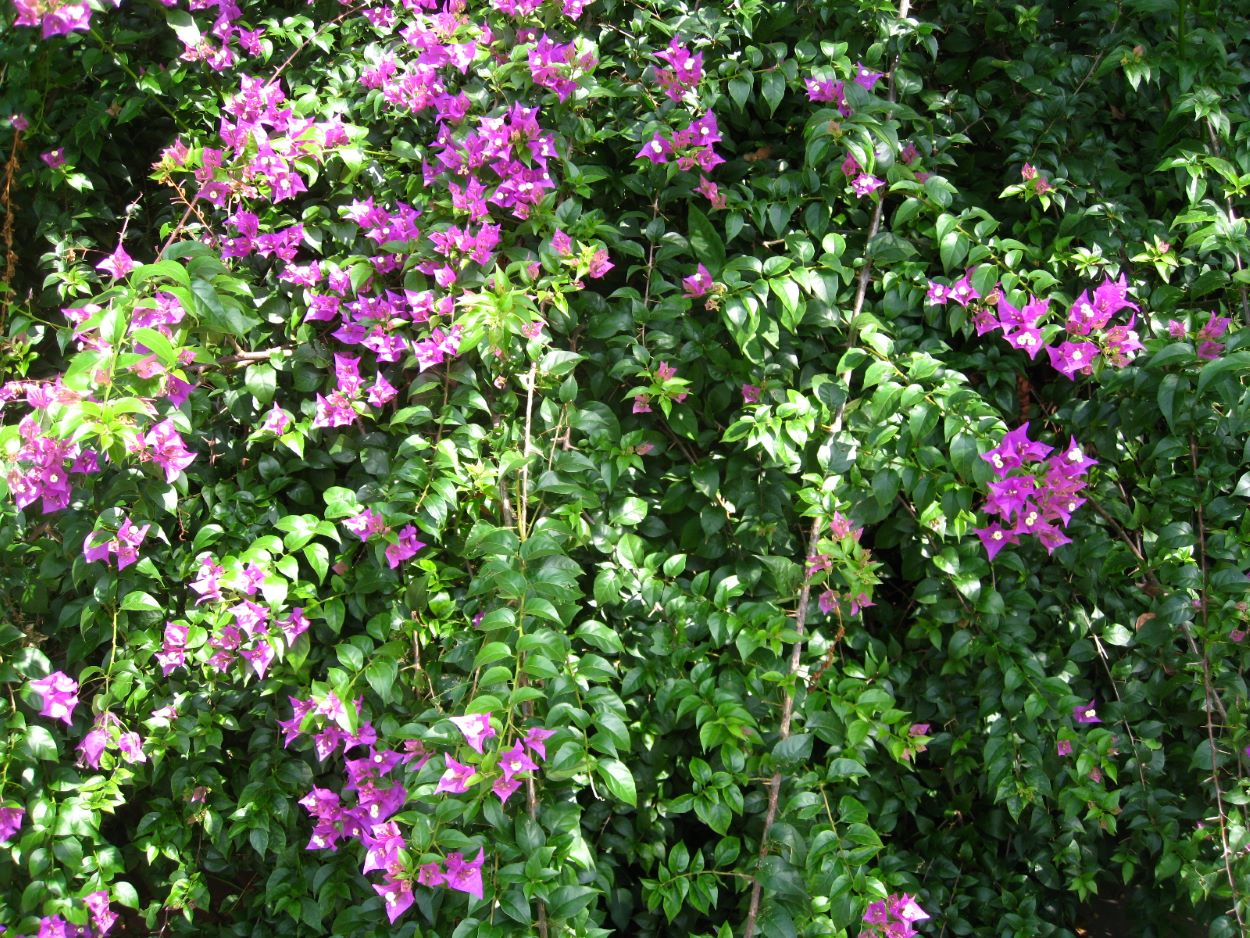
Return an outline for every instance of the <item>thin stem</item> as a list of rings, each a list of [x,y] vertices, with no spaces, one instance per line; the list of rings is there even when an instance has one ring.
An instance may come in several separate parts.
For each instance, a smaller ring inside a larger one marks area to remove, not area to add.
[[[532,415],[538,362],[534,362],[528,374],[523,445],[522,454],[525,458],[521,465],[519,505],[518,532],[520,540],[524,542],[528,534],[529,458],[531,450]]]
[[[13,223],[14,215],[11,197],[11,191],[15,174],[19,164],[18,158],[23,141],[23,131],[15,129],[13,146],[5,167],[3,187],[0,191],[0,204],[3,208],[5,215],[3,226],[0,236],[3,240],[4,256],[4,274],[1,282],[12,287],[18,257],[13,249]],[[7,291],[0,295],[0,334],[5,328],[11,303],[10,293]]]
[[[795,622],[797,637],[791,649],[788,674],[794,678],[800,666],[811,590],[811,582],[814,571],[810,564],[805,563],[805,572],[797,603]],[[770,779],[768,801],[760,842],[757,865],[761,865],[768,853],[768,836],[776,817],[783,774],[778,769]],[[756,877],[753,882],[744,932],[744,938],[750,938],[754,935],[763,885]],[[789,738],[795,698],[795,685],[792,681],[786,692],[783,705],[779,734],[781,741]],[[805,558],[815,553],[821,527],[819,516],[813,519]]]
[[[1246,926],[1241,913],[1241,903],[1235,875],[1233,871],[1227,829],[1227,819],[1224,806],[1219,775],[1214,718],[1215,707],[1212,702],[1219,702],[1212,681],[1209,659],[1206,652],[1205,637],[1201,657],[1205,703],[1206,726],[1211,764],[1211,778],[1215,793],[1222,850],[1222,860],[1230,887],[1234,914],[1241,934],[1246,934]],[[1208,570],[1205,542],[1205,522],[1201,487],[1195,502],[1198,528],[1198,541],[1202,583],[1199,595],[1200,609],[1205,635],[1208,624],[1207,580]],[[1191,467],[1195,480],[1199,479],[1196,443],[1192,434],[1189,439],[1190,447]]]

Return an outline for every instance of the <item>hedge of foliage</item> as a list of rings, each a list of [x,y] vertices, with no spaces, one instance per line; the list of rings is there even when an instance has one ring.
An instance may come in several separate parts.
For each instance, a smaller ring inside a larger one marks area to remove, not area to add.
[[[1250,244],[1241,214],[1250,184],[1250,22],[1234,5],[1161,0],[1011,6],[980,0],[726,0],[420,0],[271,4],[7,0],[0,4],[0,354],[6,381],[0,391],[0,919],[14,935],[593,936],[1070,935],[1094,893],[1126,897],[1132,934],[1244,934],[1250,908],[1247,588],[1250,479]]]

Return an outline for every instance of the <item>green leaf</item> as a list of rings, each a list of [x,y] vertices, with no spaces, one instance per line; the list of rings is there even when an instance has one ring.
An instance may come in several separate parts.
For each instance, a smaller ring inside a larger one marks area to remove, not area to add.
[[[1203,366],[1199,374],[1197,385],[1197,392],[1200,396],[1208,386],[1216,379],[1231,372],[1238,372],[1244,377],[1250,369],[1250,352],[1243,351],[1229,354],[1209,362]]]
[[[358,647],[351,644],[342,644],[336,647],[336,652],[339,662],[352,671],[360,671],[364,666],[364,652]]]
[[[596,772],[604,782],[611,794],[632,807],[637,807],[637,796],[635,782],[632,774],[626,765],[617,759],[607,758],[599,760],[595,767]]]
[[[261,405],[266,405],[273,400],[276,390],[276,373],[272,367],[266,364],[255,364],[245,370],[245,387]]]
[[[774,747],[772,753],[773,762],[780,768],[785,769],[793,768],[810,758],[813,747],[813,737],[809,734],[796,734],[779,741]]]
[[[693,202],[688,208],[688,239],[696,261],[704,264],[715,279],[722,273],[725,263],[725,247],[716,229],[704,213]]]
[[[326,489],[323,495],[326,506],[325,518],[333,520],[350,517],[358,513],[360,506],[354,492],[346,488],[334,486]]]
[[[505,642],[496,641],[484,644],[475,657],[473,667],[476,669],[500,660],[511,658],[513,654],[511,647]]]
[[[187,12],[180,9],[165,9],[165,16],[168,24],[180,41],[186,46],[193,49],[200,45],[201,33],[198,25],[192,16]]]
[[[580,625],[575,633],[575,637],[605,653],[612,654],[618,654],[624,652],[624,646],[617,633],[602,623],[594,621],[589,621]]]
[[[138,591],[127,592],[123,600],[120,608],[125,611],[156,612],[161,612],[163,607],[156,599],[146,592]]]
[[[377,657],[369,663],[365,670],[365,676],[371,688],[385,701],[390,702],[392,695],[392,689],[398,675],[398,664],[394,659],[387,657]]]
[[[40,724],[33,724],[26,727],[23,737],[23,746],[34,758],[46,761],[55,761],[59,758],[59,754],[56,742],[50,731]]]
[[[784,75],[778,70],[764,73],[762,84],[762,95],[768,106],[769,117],[775,113],[785,94],[786,86]]]
[[[745,110],[746,104],[750,97],[754,78],[750,72],[745,72],[742,76],[731,79],[728,84],[729,93],[731,98],[736,104],[739,110]]]

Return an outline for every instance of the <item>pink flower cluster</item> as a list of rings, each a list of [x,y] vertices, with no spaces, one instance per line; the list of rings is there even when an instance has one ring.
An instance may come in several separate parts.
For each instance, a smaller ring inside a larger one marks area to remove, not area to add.
[[[43,514],[49,514],[68,507],[72,492],[70,475],[99,473],[98,457],[94,451],[80,449],[78,444],[45,436],[32,415],[28,415],[19,423],[19,433],[22,445],[9,459],[12,466],[5,477],[17,507],[22,510],[39,499]],[[27,399],[35,408],[47,407],[56,389],[32,383],[26,386]],[[5,385],[5,391],[13,391],[13,385]]]
[[[525,219],[555,185],[549,169],[549,161],[557,157],[554,134],[540,127],[537,121],[538,108],[525,108],[517,102],[504,115],[478,118],[475,129],[459,132],[449,123],[443,123],[432,149],[436,161],[423,163],[423,177],[427,187],[447,173],[471,183],[475,179],[484,192],[491,192],[483,201],[511,211],[514,217]],[[490,176],[480,175],[481,170],[489,170]]]
[[[714,144],[722,140],[714,113],[707,112],[684,129],[676,132],[669,138],[657,132],[642,148],[634,158],[648,160],[653,164],[667,163],[671,157],[675,159],[679,168],[683,170],[691,170],[697,165],[703,172],[709,172],[725,160],[715,152]]]
[[[420,772],[432,758],[421,740],[411,739],[404,742],[402,751],[376,747],[378,736],[372,724],[362,719],[356,732],[352,734],[345,706],[332,691],[321,700],[292,698],[293,717],[279,723],[287,746],[305,732],[305,723],[320,726],[311,733],[319,759],[326,760],[342,743],[344,751],[365,746],[368,755],[345,762],[347,780],[342,793],[315,787],[300,801],[316,821],[307,849],[336,850],[342,838],[359,840],[366,849],[362,872],[383,871],[383,883],[374,885],[392,923],[412,905],[414,879],[398,856],[406,841],[397,823],[390,820],[409,800],[408,786],[394,775],[402,764],[410,773]],[[423,863],[416,870],[415,883],[430,887],[443,886],[480,900],[483,896],[482,869],[485,853],[481,848],[475,860],[466,860],[461,852],[449,852],[443,860]],[[496,754],[499,773],[491,788],[503,803],[521,785],[518,775],[538,770],[538,764],[529,754],[546,757],[545,742],[554,732],[534,726],[510,748]],[[497,735],[490,722],[490,713],[455,716],[451,720],[474,752],[485,756],[485,743]],[[467,792],[478,773],[476,765],[463,763],[445,752],[445,768],[433,793],[456,794]],[[355,792],[355,804],[344,803],[343,793]],[[355,702],[358,712],[364,698]]]
[[[984,506],[985,512],[999,519],[976,531],[991,561],[1004,546],[1018,543],[1022,535],[1036,536],[1051,554],[1056,547],[1072,542],[1060,529],[1067,526],[1074,511],[1086,501],[1077,494],[1086,486],[1085,473],[1098,462],[1086,456],[1073,438],[1065,450],[1052,456],[1053,447],[1027,438],[1028,422],[1006,434],[998,446],[980,457],[992,466],[997,480],[989,483],[990,494]]]
[[[391,569],[395,569],[404,561],[410,558],[427,545],[416,538],[417,530],[413,525],[409,524],[400,529],[395,540],[387,546],[385,553]],[[363,541],[367,541],[375,535],[387,535],[391,532],[381,516],[368,507],[361,512],[344,520],[344,526]]]
[[[845,614],[849,616],[856,616],[865,609],[876,605],[866,592],[840,594],[832,590],[825,590],[818,599],[818,606],[823,614],[827,615],[846,606],[847,610]]]
[[[147,762],[147,756],[143,749],[143,741],[137,732],[123,731],[120,721],[111,713],[105,712],[98,716],[91,729],[84,737],[77,747],[79,754],[79,764],[96,769],[100,768],[101,757],[105,751],[115,747],[119,750],[124,761],[131,764]]]
[[[842,116],[848,117],[853,113],[845,94],[845,84],[841,81],[816,77],[804,79],[810,101],[820,103],[833,103]],[[876,84],[885,74],[874,72],[862,64],[857,64],[853,82],[868,91],[872,91]]]
[[[882,938],[911,938],[917,933],[914,927],[915,922],[926,920],[931,918],[918,904],[914,898],[907,894],[889,896],[884,900],[879,900],[870,904],[865,912],[863,920],[868,927],[863,933],[882,936]]]
[[[1224,347],[1222,339],[1231,324],[1231,318],[1218,316],[1215,312],[1210,312],[1208,320],[1192,335],[1197,347],[1196,355],[1203,360],[1213,360],[1218,358]],[[1168,331],[1171,339],[1182,340],[1190,336],[1189,328],[1182,322],[1171,319],[1168,323]]]
[[[132,451],[138,456],[141,462],[150,461],[156,463],[165,473],[167,484],[172,484],[181,472],[190,466],[196,455],[187,449],[181,436],[175,428],[172,419],[166,419],[154,425],[148,433],[137,441]]]
[[[1138,311],[1138,307],[1127,299],[1128,285],[1122,275],[1118,282],[1107,279],[1090,295],[1088,290],[1082,292],[1068,312],[1065,327],[1068,338],[1055,345],[1046,345],[1039,325],[1049,313],[1049,301],[1031,296],[1023,307],[1014,306],[997,286],[993,291],[994,305],[982,304],[974,309],[973,320],[978,336],[1000,329],[1009,344],[1035,358],[1044,347],[1053,368],[1072,381],[1078,373],[1089,374],[1099,356],[1115,367],[1126,367],[1143,347],[1135,330],[1136,316],[1132,314],[1127,323],[1110,324],[1112,317],[1123,309]],[[961,280],[950,286],[930,281],[927,297],[929,302],[940,305],[952,300],[966,307],[981,296],[971,285],[969,269]]]
[[[111,929],[118,919],[118,915],[111,910],[108,892],[104,890],[98,890],[82,898],[90,914],[90,923],[83,925],[75,925],[57,913],[39,918],[39,930],[34,938],[103,938]],[[14,938],[23,938],[20,934]]]
[[[87,563],[102,561],[107,565],[109,556],[116,556],[117,568],[120,572],[138,560],[138,549],[150,528],[150,524],[136,526],[129,517],[125,517],[114,536],[110,538],[105,531],[94,531],[84,540],[83,554]]]
[[[42,26],[42,35],[45,39],[75,31],[85,31],[89,29],[92,11],[87,3],[67,3],[62,0],[14,0],[14,5],[17,12],[16,26]]]
[[[683,45],[678,37],[674,36],[670,41],[666,50],[656,54],[656,58],[666,63],[670,68],[655,68],[655,78],[657,82],[672,101],[680,101],[687,91],[696,89],[703,76],[702,52],[693,54]]]
[[[294,607],[284,618],[273,620],[280,634],[272,635],[271,628],[272,609],[244,597],[256,596],[265,582],[266,572],[258,563],[251,562],[235,570],[223,585],[226,570],[214,560],[211,554],[201,556],[199,573],[189,586],[197,595],[196,606],[209,602],[221,603],[211,618],[216,629],[207,642],[214,652],[205,664],[223,674],[240,658],[262,679],[283,643],[289,648],[308,629],[310,624],[301,607]],[[170,622],[166,625],[163,645],[156,658],[167,676],[175,667],[184,666],[188,629],[183,624]],[[228,605],[222,589],[235,593],[235,601]]]
[[[544,32],[527,54],[532,81],[538,86],[554,90],[562,103],[576,90],[577,84],[574,76],[588,72],[597,64],[597,60],[591,53],[577,54],[573,43],[556,44]]]
[[[575,268],[579,278],[582,274],[597,279],[603,276],[615,266],[612,262],[606,249],[596,245],[588,245],[578,240],[575,251],[574,243],[568,234],[557,228],[550,242],[552,250],[560,255],[564,264]],[[585,284],[579,279],[573,285],[579,289]]]

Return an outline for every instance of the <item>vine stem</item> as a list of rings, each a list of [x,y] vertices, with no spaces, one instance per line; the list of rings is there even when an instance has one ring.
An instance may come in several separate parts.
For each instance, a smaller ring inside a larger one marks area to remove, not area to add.
[[[3,242],[5,267],[2,282],[10,286],[14,281],[14,274],[18,259],[13,247],[13,220],[14,216],[11,194],[14,176],[19,165],[19,153],[23,143],[23,131],[16,128],[11,152],[5,166],[3,186],[0,190],[0,203],[5,215],[0,237]],[[12,301],[10,294],[7,290],[0,298],[0,332],[4,329],[7,323],[9,309]]]
[[[527,536],[529,481],[529,470],[528,459],[532,449],[532,417],[537,375],[537,362],[533,362],[526,380],[527,390],[522,454],[525,458],[521,466],[517,522],[519,539],[523,543]],[[527,810],[531,819],[537,823],[538,799],[533,773],[528,773],[525,781]],[[536,900],[536,929],[540,938],[548,938],[548,925],[545,901],[540,898]],[[526,678],[521,661],[517,660],[518,686]],[[522,706],[527,717],[532,715],[532,701],[526,701]],[[523,600],[517,615],[518,624],[522,624]],[[502,486],[503,490],[506,494],[506,486]]]
[[[800,666],[811,590],[811,582],[814,571],[811,565],[805,562],[805,572],[798,599],[795,617],[795,627],[798,636],[791,649],[789,664],[789,675],[795,677]],[[781,770],[776,770],[770,780],[767,806],[761,837],[757,863],[762,864],[768,853],[768,836],[777,814],[782,777]],[[762,885],[758,877],[754,877],[743,938],[753,938],[761,899]],[[793,685],[787,689],[783,703],[779,734],[781,741],[789,737],[794,708],[795,690]],[[813,518],[805,559],[815,553],[821,527],[819,518]]]
[[[1230,888],[1234,914],[1240,935],[1246,934],[1246,925],[1241,912],[1241,904],[1236,877],[1233,871],[1227,829],[1227,820],[1220,783],[1214,723],[1214,714],[1217,708],[1212,702],[1219,702],[1212,681],[1209,659],[1206,652],[1205,640],[1200,656],[1203,678],[1205,720],[1211,764],[1211,779],[1215,793],[1223,863]],[[1205,522],[1201,489],[1195,503],[1198,528],[1198,542],[1202,584],[1199,596],[1200,610],[1205,634],[1208,623],[1207,594],[1208,568],[1205,541]],[[1198,464],[1196,442],[1191,432],[1189,440],[1191,468],[1196,481],[1198,476]]]
[[[815,553],[820,531],[820,518],[814,518],[803,563],[805,569],[796,612],[796,639],[791,649],[789,671],[791,677],[795,676],[801,664],[813,572],[806,559]],[[777,813],[783,774],[778,769],[770,779],[768,800],[760,841],[757,866],[762,864],[768,853],[768,838]],[[865,252],[864,262],[859,272],[850,320],[850,342],[854,343],[855,323],[862,312],[872,271],[871,257]],[[744,938],[753,938],[761,900],[762,882],[754,876],[744,930]],[[789,737],[795,698],[795,688],[792,684],[787,690],[784,699],[779,734],[781,741]],[[884,208],[884,196],[876,202],[864,246],[872,241],[880,229]],[[833,421],[831,436],[841,431],[852,376],[850,369],[841,376],[848,389],[848,395],[839,405]],[[888,100],[896,101],[895,74],[900,57],[896,54],[891,71],[888,87]],[[899,0],[898,19],[906,19],[910,9],[910,0]]]
[[[537,372],[537,362],[533,362],[526,381],[527,386],[523,446],[522,454],[525,458],[521,465],[520,481],[521,487],[519,499],[518,534],[523,543],[528,535],[528,512],[529,468],[528,459],[531,453],[532,416]]]

